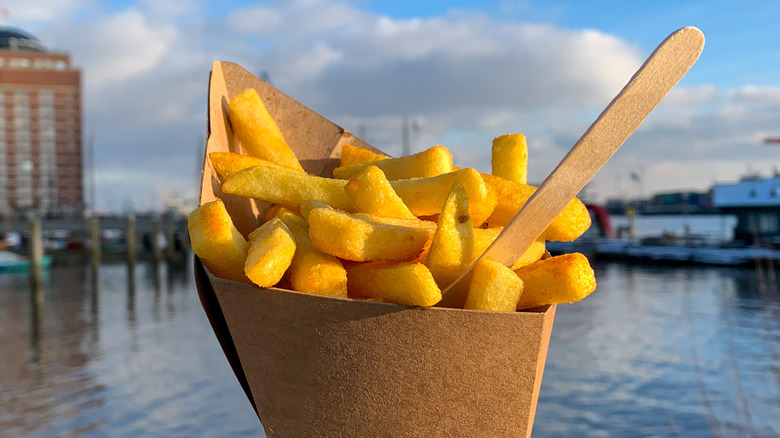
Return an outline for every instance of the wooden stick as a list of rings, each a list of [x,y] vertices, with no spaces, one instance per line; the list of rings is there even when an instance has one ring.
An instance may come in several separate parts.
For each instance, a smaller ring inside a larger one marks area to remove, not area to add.
[[[589,128],[494,242],[477,261],[483,257],[511,266],[562,210],[579,192],[695,63],[703,49],[704,37],[700,30],[694,27],[685,27],[674,32],[660,44],[616,97]],[[461,307],[465,300],[475,261],[467,271],[443,292],[443,300],[437,305],[445,307]]]

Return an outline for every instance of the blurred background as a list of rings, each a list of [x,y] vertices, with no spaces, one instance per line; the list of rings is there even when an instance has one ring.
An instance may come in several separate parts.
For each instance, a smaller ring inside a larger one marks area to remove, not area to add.
[[[597,2],[296,0],[286,1],[20,0],[0,2],[0,393],[0,436],[263,436],[261,426],[231,372],[199,304],[193,281],[185,217],[196,206],[206,133],[206,93],[211,62],[219,59],[238,63],[286,93],[391,155],[414,153],[439,143],[452,149],[456,165],[490,171],[490,140],[504,133],[525,133],[529,147],[529,182],[539,185],[653,50],[672,30],[689,25],[700,27],[708,41],[697,64],[581,193],[595,221],[590,231],[576,242],[548,246],[553,253],[580,251],[590,256],[600,284],[595,294],[580,303],[559,306],[538,407],[534,436],[780,436],[780,307],[777,268],[780,261],[780,7],[772,1]]]

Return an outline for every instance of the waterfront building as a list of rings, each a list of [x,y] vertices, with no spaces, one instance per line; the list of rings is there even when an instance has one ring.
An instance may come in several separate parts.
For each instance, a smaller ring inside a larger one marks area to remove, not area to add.
[[[750,243],[777,240],[780,236],[780,175],[776,173],[773,177],[763,178],[755,175],[744,177],[737,183],[713,185],[712,192],[713,205],[723,213],[736,215],[737,223],[734,230],[734,239]]]
[[[81,71],[72,66],[69,54],[49,50],[35,37],[17,29],[0,27],[0,210],[17,214],[34,211],[47,215],[77,215],[84,211],[83,180],[81,94]]]

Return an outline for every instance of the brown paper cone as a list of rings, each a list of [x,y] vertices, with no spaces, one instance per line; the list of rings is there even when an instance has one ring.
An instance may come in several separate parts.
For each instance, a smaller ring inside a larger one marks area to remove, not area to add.
[[[516,437],[530,436],[556,306],[515,313],[473,311],[442,308],[413,308],[392,304],[314,296],[272,288],[268,289],[214,277],[196,260],[196,280],[201,301],[230,364],[257,413],[269,437],[301,437],[324,436],[353,437],[408,436]],[[225,111],[228,99],[247,87],[255,87],[307,172],[326,175],[336,166],[342,143],[375,149],[234,64],[216,62],[212,68],[209,98],[209,138],[206,153],[217,151],[241,151],[231,134]],[[205,159],[200,204],[222,197],[239,229],[246,234],[258,225],[257,215],[269,207],[263,203],[221,194],[216,173]]]

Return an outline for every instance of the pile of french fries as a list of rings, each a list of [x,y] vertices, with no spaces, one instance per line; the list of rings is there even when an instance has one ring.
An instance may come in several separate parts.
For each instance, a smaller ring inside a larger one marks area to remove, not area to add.
[[[443,290],[468,269],[523,206],[537,188],[527,185],[527,145],[523,134],[507,134],[494,139],[492,147],[492,174],[483,174],[472,168],[456,169],[449,149],[438,145],[417,154],[396,158],[344,144],[339,167],[334,170],[332,179],[306,173],[255,90],[247,88],[228,103],[231,126],[246,153],[214,152],[208,156],[222,181],[223,193],[258,199],[273,204],[263,224],[244,238],[234,225],[221,199],[200,206],[189,215],[189,229],[193,251],[214,275],[267,288],[282,284],[295,291],[334,297],[372,300],[414,306],[433,306],[441,300]],[[550,257],[545,248],[546,240],[568,241],[578,238],[590,225],[590,215],[581,201],[575,198],[512,267],[483,258],[474,268],[464,309],[511,311],[580,300],[596,289],[595,277],[586,257],[578,253]]]

